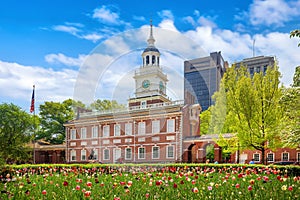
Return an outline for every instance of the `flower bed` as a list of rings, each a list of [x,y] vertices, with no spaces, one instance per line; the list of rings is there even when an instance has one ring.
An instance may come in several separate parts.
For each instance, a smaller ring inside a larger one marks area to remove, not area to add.
[[[14,166],[4,169],[1,177],[0,191],[1,189],[0,199],[96,199],[207,199],[300,199],[300,176],[289,175],[287,170],[280,168],[260,166],[222,165],[149,165],[145,166],[141,165],[115,165],[111,166],[101,165],[52,165],[30,166]]]

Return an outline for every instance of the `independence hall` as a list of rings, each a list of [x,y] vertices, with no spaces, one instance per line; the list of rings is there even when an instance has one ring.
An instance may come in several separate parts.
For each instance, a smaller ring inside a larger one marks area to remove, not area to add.
[[[192,140],[186,139],[200,136],[199,116],[201,109],[200,104],[184,104],[184,101],[171,101],[166,94],[166,89],[168,80],[166,75],[160,65],[160,51],[154,46],[155,41],[151,24],[149,37],[147,41],[148,45],[144,50],[142,54],[142,65],[136,70],[133,78],[135,79],[135,97],[128,100],[128,108],[106,112],[94,112],[94,111],[78,113],[77,118],[65,124],[66,130],[66,161],[70,163],[75,162],[87,162],[91,161],[103,163],[158,163],[181,162],[196,162],[197,158],[202,156],[198,154],[198,147],[195,147]]]

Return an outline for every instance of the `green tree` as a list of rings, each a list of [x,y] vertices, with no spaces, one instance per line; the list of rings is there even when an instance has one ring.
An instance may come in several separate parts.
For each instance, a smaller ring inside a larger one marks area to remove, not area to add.
[[[290,38],[295,37],[299,37],[300,39],[300,30],[293,30],[292,32],[291,30],[290,37]],[[298,44],[298,47],[300,47],[300,41]]]
[[[93,102],[90,106],[92,109],[99,111],[107,111],[116,109],[120,109],[125,108],[125,105],[121,104],[120,104],[115,100],[103,100],[97,99],[97,100]]]
[[[226,98],[226,116],[225,123],[229,129],[234,130],[238,139],[236,144],[237,147],[255,149],[261,151],[262,155],[262,163],[265,163],[265,151],[268,149],[273,149],[280,146],[280,126],[285,119],[283,114],[283,110],[280,106],[279,102],[282,94],[282,89],[280,86],[280,73],[277,66],[269,67],[265,74],[256,72],[252,78],[245,67],[236,68],[234,65],[233,67],[229,68],[223,77],[221,87],[224,87]],[[215,95],[218,95],[223,91],[221,90]]]
[[[200,127],[200,134],[203,135],[210,133],[209,129],[211,121],[211,107],[208,108],[208,109],[200,113],[200,122],[201,120]]]
[[[65,123],[70,120],[74,118],[73,100],[69,99],[62,102],[63,103],[57,102],[44,102],[46,103],[40,105],[40,129],[37,131],[36,140],[40,139],[44,139],[46,141],[51,143],[52,144],[62,144],[65,140],[65,129],[63,125]]]
[[[292,147],[299,147],[300,143],[300,86],[300,68],[299,65],[296,69],[293,79],[293,83],[291,88],[285,88],[283,95],[281,99],[281,104],[285,112],[287,119],[283,125],[282,138],[284,142],[285,146]]]
[[[2,103],[4,104],[0,104],[0,114],[1,112],[0,119],[0,159],[2,159],[2,162],[11,161],[24,161],[30,159],[30,154],[28,153],[30,149],[25,144],[29,143],[32,137],[34,122],[33,117],[24,111],[19,107],[13,104]]]
[[[295,70],[295,73],[293,77],[293,82],[292,87],[300,87],[300,66],[297,66]]]

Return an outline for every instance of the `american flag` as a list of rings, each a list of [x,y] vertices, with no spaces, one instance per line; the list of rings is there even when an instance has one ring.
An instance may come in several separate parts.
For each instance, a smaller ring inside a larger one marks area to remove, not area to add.
[[[34,104],[35,102],[35,98],[34,100],[35,97],[35,93],[34,95],[35,91],[35,85],[33,85],[33,89],[31,103],[30,109],[30,113],[34,112],[35,108]]]

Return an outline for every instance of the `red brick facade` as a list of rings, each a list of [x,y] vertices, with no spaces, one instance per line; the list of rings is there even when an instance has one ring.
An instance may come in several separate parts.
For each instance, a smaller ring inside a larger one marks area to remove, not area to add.
[[[300,149],[283,148],[279,148],[274,151],[270,150],[266,150],[265,153],[265,158],[266,164],[271,164],[275,162],[288,161],[299,163],[300,161]],[[244,150],[240,152],[239,161],[241,163],[249,163],[253,158],[255,163],[261,163],[262,161],[262,154],[260,151],[256,150]],[[238,158],[236,153],[232,154],[231,159],[232,161],[237,162]]]
[[[156,104],[148,104],[147,108],[139,108],[135,106],[135,109],[129,109],[113,113],[107,113],[99,114],[91,112],[80,115],[78,119],[73,120],[66,124],[67,145],[66,160],[71,163],[74,162],[86,162],[90,160],[103,163],[159,163],[182,162],[184,151],[187,145],[183,141],[185,137],[193,135],[199,135],[199,117],[200,105],[185,106],[180,102],[165,102],[164,104],[160,103]]]

